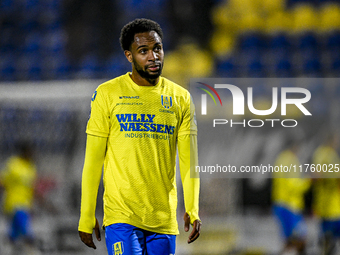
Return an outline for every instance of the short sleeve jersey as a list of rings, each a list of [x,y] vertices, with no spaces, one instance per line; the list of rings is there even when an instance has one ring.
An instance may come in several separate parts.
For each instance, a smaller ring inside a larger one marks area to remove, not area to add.
[[[156,86],[140,86],[133,82],[128,73],[100,85],[95,92],[92,98],[90,117],[87,126],[87,133],[94,136],[107,137],[107,149],[104,164],[104,226],[116,223],[127,223],[143,229],[159,233],[170,234],[178,234],[178,229],[176,216],[177,202],[176,173],[176,143],[178,135],[197,134],[197,128],[194,117],[194,108],[189,91],[161,76]]]

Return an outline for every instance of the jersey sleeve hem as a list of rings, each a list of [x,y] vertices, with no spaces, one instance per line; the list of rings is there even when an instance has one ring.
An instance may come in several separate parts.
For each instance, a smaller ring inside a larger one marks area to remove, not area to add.
[[[78,226],[78,231],[90,234],[92,234],[93,230],[91,229],[90,231],[90,228],[89,228]]]
[[[182,131],[178,133],[178,136],[189,135],[197,135],[197,131],[195,130],[189,130],[185,131]]]
[[[107,133],[98,131],[90,130],[86,130],[86,133],[91,135],[107,138],[109,135]]]

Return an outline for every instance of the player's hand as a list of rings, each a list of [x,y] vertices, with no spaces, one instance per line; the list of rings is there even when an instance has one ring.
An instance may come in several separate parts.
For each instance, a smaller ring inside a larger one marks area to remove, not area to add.
[[[93,241],[92,234],[91,232],[91,234],[80,231],[79,232],[79,236],[82,242],[88,246],[94,249],[96,249],[96,247]],[[101,235],[98,221],[96,218],[96,226],[95,224],[94,230],[96,237],[98,241],[101,241]]]
[[[192,225],[193,229],[189,236],[188,241],[187,240],[188,244],[189,244],[193,242],[199,237],[200,233],[201,226],[202,224],[200,220],[195,220]],[[183,218],[184,220],[184,228],[185,232],[188,232],[190,227],[190,215],[189,217],[188,213],[185,213]]]

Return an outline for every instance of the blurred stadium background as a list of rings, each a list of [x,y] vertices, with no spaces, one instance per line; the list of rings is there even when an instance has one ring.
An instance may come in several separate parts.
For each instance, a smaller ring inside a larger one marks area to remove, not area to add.
[[[43,254],[105,254],[104,241],[96,252],[88,249],[79,241],[77,230],[80,198],[80,183],[86,138],[85,131],[92,93],[101,82],[130,71],[130,66],[121,51],[118,38],[121,27],[132,19],[139,17],[151,18],[160,23],[164,31],[165,61],[164,75],[188,88],[190,78],[207,77],[229,77],[242,78],[249,77],[278,78],[297,77],[333,78],[340,77],[340,1],[316,0],[106,0],[0,0],[0,170],[6,160],[13,152],[15,142],[25,139],[31,140],[35,145],[40,184],[39,190],[49,203],[44,205],[37,204],[34,209],[34,228],[40,249]],[[177,254],[274,254],[281,248],[282,242],[277,225],[271,215],[270,180],[238,179],[202,179],[201,214],[204,225],[202,235],[196,244],[185,245],[186,234],[179,235]],[[339,126],[340,117],[339,108],[340,85],[332,78],[333,84],[310,84],[313,101],[311,110],[317,117],[313,123],[302,121],[308,139],[304,146],[310,154],[320,141],[324,123],[333,128]],[[253,145],[254,157],[260,155],[274,161],[272,144],[280,144],[280,137],[263,132],[260,142],[258,134],[244,131],[230,135],[226,140],[238,138],[243,149],[249,151],[249,145]],[[309,196],[306,212],[309,227],[308,238],[309,254],[318,254],[317,221],[311,214]],[[4,214],[0,212],[0,254],[5,254],[7,225]],[[255,92],[259,98],[269,92],[265,87],[259,87]],[[179,222],[182,231],[183,202],[180,195]],[[102,213],[102,202],[98,199],[98,216]]]

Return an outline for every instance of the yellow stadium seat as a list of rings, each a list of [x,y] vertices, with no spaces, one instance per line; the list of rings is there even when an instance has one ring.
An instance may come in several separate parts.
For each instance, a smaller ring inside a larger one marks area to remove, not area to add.
[[[238,24],[238,15],[233,14],[230,10],[228,10],[225,8],[215,8],[212,12],[212,16],[213,22],[215,26],[215,30],[219,31],[220,30],[225,30],[223,31],[229,34],[233,34],[236,32]]]
[[[286,11],[278,11],[268,16],[265,23],[266,27],[266,32],[272,34],[280,32],[288,32],[292,30],[293,22],[291,13]]]
[[[239,26],[238,28],[240,32],[256,31],[260,31],[265,30],[265,25],[266,23],[263,17],[257,13],[253,12],[255,13],[247,13],[242,15],[240,20],[239,22]]]
[[[326,32],[334,30],[340,30],[340,6],[339,4],[331,3],[330,4],[326,4],[321,7],[320,12],[320,20],[318,28],[320,32]]]
[[[235,35],[234,33],[230,33],[228,30],[220,29],[216,30],[212,36],[210,43],[210,47],[212,51],[215,56],[223,56],[227,55],[232,52],[233,49],[235,45],[235,39],[236,41]]]
[[[261,5],[261,1],[263,0],[229,0],[228,5],[231,11],[236,14],[241,14],[241,15],[254,13],[258,13],[260,11]]]
[[[314,9],[312,5],[306,4],[300,4],[302,5],[297,5],[293,10],[293,32],[297,32],[297,33],[309,31],[313,31],[317,28],[318,18],[318,12]]]
[[[261,1],[262,7],[262,9],[266,16],[267,15],[272,15],[277,12],[281,12],[285,10],[285,5],[286,1],[284,0],[263,0]]]

